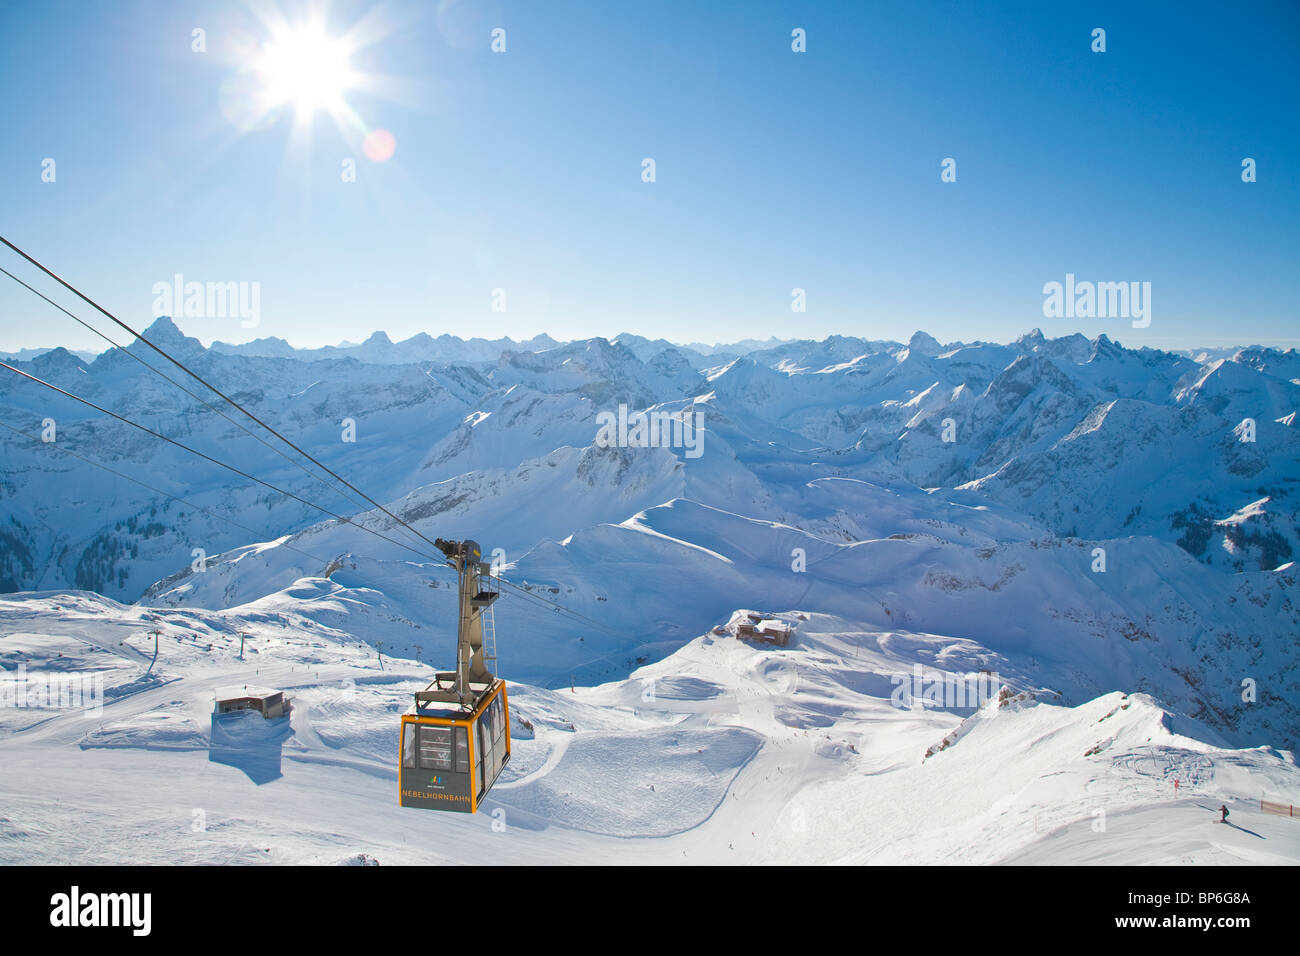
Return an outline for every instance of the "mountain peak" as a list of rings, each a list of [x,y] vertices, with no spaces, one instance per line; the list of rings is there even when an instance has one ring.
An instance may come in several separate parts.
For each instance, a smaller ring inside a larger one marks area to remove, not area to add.
[[[175,324],[171,317],[163,315],[156,318],[145,330],[143,334],[145,338],[155,342],[184,338],[184,334]]]
[[[31,364],[33,369],[40,375],[47,376],[53,373],[74,369],[84,370],[88,367],[81,359],[63,347],[57,347],[32,359]]]
[[[1045,337],[1040,328],[1035,327],[1027,333],[1021,336],[1016,340],[1016,344],[1027,349],[1032,349],[1045,343]]]
[[[1092,351],[1089,362],[1100,358],[1112,358],[1120,356],[1124,351],[1123,347],[1110,339],[1105,333],[1101,333],[1092,342]]]
[[[160,316],[141,333],[141,337],[156,347],[191,354],[203,353],[207,351],[198,339],[185,335],[169,316]],[[138,341],[127,347],[134,350],[148,349],[146,345]]]
[[[908,345],[909,350],[923,355],[936,356],[942,351],[942,345],[936,339],[925,332],[918,330],[910,339]]]

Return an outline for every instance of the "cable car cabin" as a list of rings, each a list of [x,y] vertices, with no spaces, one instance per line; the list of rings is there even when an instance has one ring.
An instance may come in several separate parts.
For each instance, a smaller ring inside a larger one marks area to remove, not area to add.
[[[489,666],[495,661],[495,629],[491,609],[500,592],[491,588],[491,567],[481,560],[481,549],[475,541],[449,541],[439,538],[434,542],[458,573],[459,585],[456,670],[436,673],[431,684],[414,694],[414,704],[401,719],[399,754],[399,799],[401,806],[474,813],[510,759],[509,711],[506,687]]]
[[[509,706],[504,680],[497,679],[478,699],[472,709],[453,703],[435,701],[415,704],[401,718],[399,789],[401,806],[474,813],[510,759]]]

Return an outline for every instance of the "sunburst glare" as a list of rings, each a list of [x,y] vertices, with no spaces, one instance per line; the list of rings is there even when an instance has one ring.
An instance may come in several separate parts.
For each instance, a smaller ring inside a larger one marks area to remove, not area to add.
[[[301,28],[281,27],[269,38],[264,47],[256,69],[263,79],[265,100],[269,106],[290,105],[301,119],[308,119],[321,107],[334,114],[345,107],[344,94],[355,85],[357,78],[350,62],[350,51],[342,39],[328,37],[321,26],[312,24]]]
[[[231,45],[226,60],[234,69],[222,82],[221,109],[227,120],[245,133],[267,128],[287,117],[291,118],[293,149],[309,147],[316,118],[323,113],[329,117],[346,141],[362,148],[369,159],[381,162],[391,157],[396,143],[390,132],[375,129],[359,115],[350,98],[353,93],[389,97],[400,86],[393,77],[367,73],[353,61],[358,53],[391,33],[397,27],[376,8],[346,31],[333,30],[320,6],[292,21],[271,4],[255,11],[256,23]]]

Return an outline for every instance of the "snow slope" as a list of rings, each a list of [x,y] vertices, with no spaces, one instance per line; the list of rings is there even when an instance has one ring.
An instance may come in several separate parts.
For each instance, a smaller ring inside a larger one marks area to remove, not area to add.
[[[569,343],[370,337],[362,345],[304,352],[277,341],[207,349],[162,318],[147,333],[428,537],[474,537],[514,585],[495,606],[501,656],[520,716],[516,758],[492,799],[509,820],[506,840],[477,820],[416,820],[393,805],[394,716],[452,647],[453,577],[420,537],[247,432],[209,396],[188,397],[131,358],[157,358],[141,346],[86,359],[58,349],[22,357],[21,367],[326,508],[292,500],[8,374],[0,380],[0,593],[0,666],[99,675],[110,689],[101,715],[0,707],[0,749],[20,774],[6,778],[0,859],[36,860],[41,839],[73,852],[93,800],[56,819],[40,807],[89,779],[112,810],[100,859],[129,844],[141,859],[255,860],[424,859],[452,836],[499,859],[774,861],[1295,861],[1292,831],[1251,814],[1261,795],[1294,803],[1300,724],[1300,613],[1293,556],[1300,543],[1300,452],[1294,428],[1300,373],[1294,353],[1257,348],[1203,355],[1127,349],[1103,336],[944,344],[919,331],[906,345],[848,337],[691,348],[629,335]],[[619,408],[700,416],[702,454],[679,447],[601,447],[596,416]],[[985,709],[894,706],[893,689],[916,666],[924,673],[991,673],[1012,701]],[[210,718],[212,687],[241,682],[287,686],[299,705],[287,725]],[[750,607],[797,627],[789,649],[756,648],[732,636]],[[1193,826],[1200,797],[1232,800],[1237,828]],[[193,808],[228,822],[190,831]],[[1172,802],[1168,776],[1197,783]],[[243,661],[236,659],[239,632],[253,635]],[[147,632],[162,629],[157,662]]]
[[[538,340],[532,348],[427,347],[429,338],[335,350],[205,348],[164,317],[146,334],[380,501],[437,496],[442,485],[463,476],[527,471],[564,448],[593,449],[598,414],[618,407],[699,410],[706,420],[706,451],[699,459],[674,454],[683,476],[674,494],[748,515],[796,523],[806,506],[799,488],[833,475],[900,487],[962,489],[973,502],[1003,504],[1052,534],[1097,539],[1137,533],[1176,543],[1201,561],[1231,571],[1273,569],[1300,549],[1300,508],[1294,493],[1300,456],[1293,422],[1300,396],[1295,353],[1253,347],[1202,364],[1183,356],[1074,336],[1048,340],[1036,330],[1012,344],[938,344],[920,332],[906,345],[842,337],[782,343],[701,370],[696,350],[627,336],[562,344]],[[81,586],[129,600],[191,563],[195,547],[210,555],[299,531],[330,517],[7,373],[0,380],[0,446],[6,463],[0,493],[8,515],[0,531],[0,590]],[[343,516],[369,505],[328,488],[240,427],[202,387],[168,367],[197,397],[186,395],[139,363],[162,361],[138,342],[128,354],[110,350],[88,362],[59,348],[36,355],[18,366],[219,458]],[[479,516],[478,537],[517,550],[585,528],[602,505],[627,507],[614,521],[669,499],[648,486],[661,464],[632,465],[626,455],[609,488],[549,488],[546,504],[528,503],[529,513],[551,510],[560,496],[608,499],[559,530],[532,527],[516,536],[514,516]],[[152,490],[89,468],[75,453],[148,484]],[[47,419],[57,424],[58,442],[42,442]]]
[[[0,747],[0,862],[349,863],[366,856],[383,863],[542,862],[736,863],[807,862],[1296,863],[1300,858],[1300,822],[1257,812],[1259,797],[1300,793],[1300,771],[1289,751],[1228,749],[1192,719],[1169,713],[1146,696],[1112,693],[1071,709],[1011,688],[978,711],[892,705],[894,678],[915,664],[952,674],[963,672],[978,649],[947,639],[851,628],[838,618],[789,612],[776,615],[797,628],[790,648],[765,648],[711,632],[624,680],[569,691],[511,684],[514,757],[480,813],[473,817],[400,809],[396,802],[396,718],[429,670],[415,661],[383,658],[345,631],[288,611],[145,611],[84,593],[26,595],[2,601],[7,669],[22,659],[31,677],[74,657],[107,674],[102,711],[7,709]],[[238,683],[271,684],[292,696],[292,717],[270,722],[252,714],[211,717],[213,688]],[[1226,799],[1234,827],[1215,825],[1213,808]],[[156,662],[147,628],[162,629]],[[957,742],[927,757],[926,751],[950,736]],[[252,636],[238,659],[240,629]]]

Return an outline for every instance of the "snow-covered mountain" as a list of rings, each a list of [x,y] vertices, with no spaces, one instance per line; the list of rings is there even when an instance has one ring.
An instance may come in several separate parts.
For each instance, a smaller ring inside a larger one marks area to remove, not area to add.
[[[0,360],[10,363],[14,362],[29,361],[41,355],[54,350],[52,346],[49,348],[26,348],[13,352],[0,352]],[[90,362],[96,357],[97,353],[85,350],[73,350],[71,353],[85,362]]]
[[[225,354],[278,358],[293,357],[309,361],[349,358],[372,364],[405,364],[421,362],[491,362],[507,351],[540,351],[554,347],[559,343],[544,334],[517,343],[508,337],[495,340],[476,338],[464,340],[446,333],[435,338],[423,332],[395,344],[383,331],[376,331],[362,343],[307,349],[295,349],[284,339],[268,337],[241,344],[214,342],[211,350]]]
[[[1300,612],[1293,559],[1300,546],[1300,450],[1294,426],[1300,379],[1296,353],[1253,347],[1225,354],[1177,354],[1034,330],[1012,343],[942,343],[919,331],[906,344],[849,337],[690,347],[628,334],[575,342],[370,337],[362,345],[299,351],[278,340],[206,348],[161,318],[145,335],[410,524],[416,535],[319,471],[141,343],[87,360],[59,348],[17,361],[15,366],[239,470],[234,472],[8,372],[0,380],[0,590],[29,592],[0,607],[0,650],[42,667],[69,651],[28,638],[61,632],[112,651],[106,635],[163,619],[186,648],[170,677],[193,689],[165,702],[136,656],[114,664],[133,703],[80,744],[96,754],[111,741],[190,739],[194,696],[243,667],[206,656],[239,629],[312,647],[310,666],[355,675],[377,650],[403,660],[400,680],[368,674],[378,692],[400,695],[452,650],[453,582],[424,539],[474,537],[523,591],[506,593],[496,609],[501,658],[529,719],[511,811],[600,834],[667,834],[709,817],[710,802],[788,761],[782,727],[815,737],[807,786],[778,788],[758,810],[782,821],[808,800],[819,809],[862,799],[858,776],[891,767],[888,794],[919,786],[945,765],[942,787],[971,786],[981,765],[998,759],[1021,795],[1005,806],[1005,788],[950,825],[967,836],[997,813],[1041,816],[1060,794],[1033,782],[1056,760],[1084,791],[1113,793],[1112,810],[1144,819],[1158,795],[1133,767],[1157,778],[1208,762],[1240,795],[1295,786],[1300,723]],[[664,763],[689,736],[713,774],[679,803],[655,795],[615,820],[606,804],[563,809],[552,791],[627,743],[617,715],[646,680],[662,682],[672,703],[638,708],[637,766],[677,779]],[[990,722],[960,707],[899,710],[890,699],[896,677],[913,669],[993,674],[1013,699]],[[349,704],[343,724],[295,716],[304,761],[389,757],[391,728]],[[925,840],[839,846],[830,828],[806,844],[808,859],[933,859]],[[736,614],[752,607],[791,623],[800,635],[791,648],[757,651],[735,638]],[[650,445],[599,440],[604,416],[624,423],[641,412],[664,416],[667,439]],[[979,861],[1040,852],[1021,836],[971,853]],[[325,685],[302,676],[293,682],[329,711]],[[1057,837],[1083,816],[1082,804],[1051,822]],[[563,741],[571,724],[593,732],[576,750]],[[670,423],[686,417],[700,429],[674,436]],[[672,725],[674,744],[646,729]]]
[[[773,497],[791,479],[834,475],[969,492],[1037,519],[1049,533],[1097,538],[1136,533],[1178,543],[1200,560],[1234,569],[1271,569],[1290,559],[1298,548],[1294,412],[1300,401],[1300,362],[1293,353],[1255,347],[1203,364],[1166,352],[1126,349],[1104,337],[1047,339],[1036,329],[1013,344],[942,345],[920,332],[906,345],[843,337],[779,343],[706,368],[708,358],[691,349],[629,335],[560,345],[540,338],[521,346],[420,336],[393,344],[381,333],[352,349],[204,348],[163,318],[147,334],[298,442],[383,501],[473,470],[516,467],[562,448],[592,445],[596,415],[624,403],[635,409],[688,401],[708,413],[711,437]],[[0,587],[77,585],[132,599],[163,574],[166,547],[177,544],[175,503],[110,480],[108,494],[68,494],[58,488],[63,475],[81,476],[85,466],[5,431],[6,491],[12,507],[0,557]],[[232,451],[272,483],[323,493],[320,484],[215,412],[140,365],[167,363],[138,342],[129,356],[112,350],[88,362],[59,348],[18,363],[19,367],[210,452]],[[53,417],[64,440],[106,464],[124,463],[163,478],[161,491],[187,490],[224,515],[247,507],[247,481],[8,374],[0,383],[6,421],[36,439],[35,425]],[[266,537],[302,528],[317,512],[267,493],[257,527]],[[193,545],[211,553],[250,539],[190,514],[186,519]],[[774,454],[786,458],[780,480],[767,477]],[[164,540],[145,546],[132,521]],[[347,514],[348,500],[334,496],[327,507]],[[710,468],[707,459],[680,462],[689,471]],[[25,494],[28,481],[51,490],[43,496]],[[58,501],[56,521],[38,513]],[[222,403],[185,378],[211,405]],[[355,424],[355,441],[344,440],[348,420]]]

